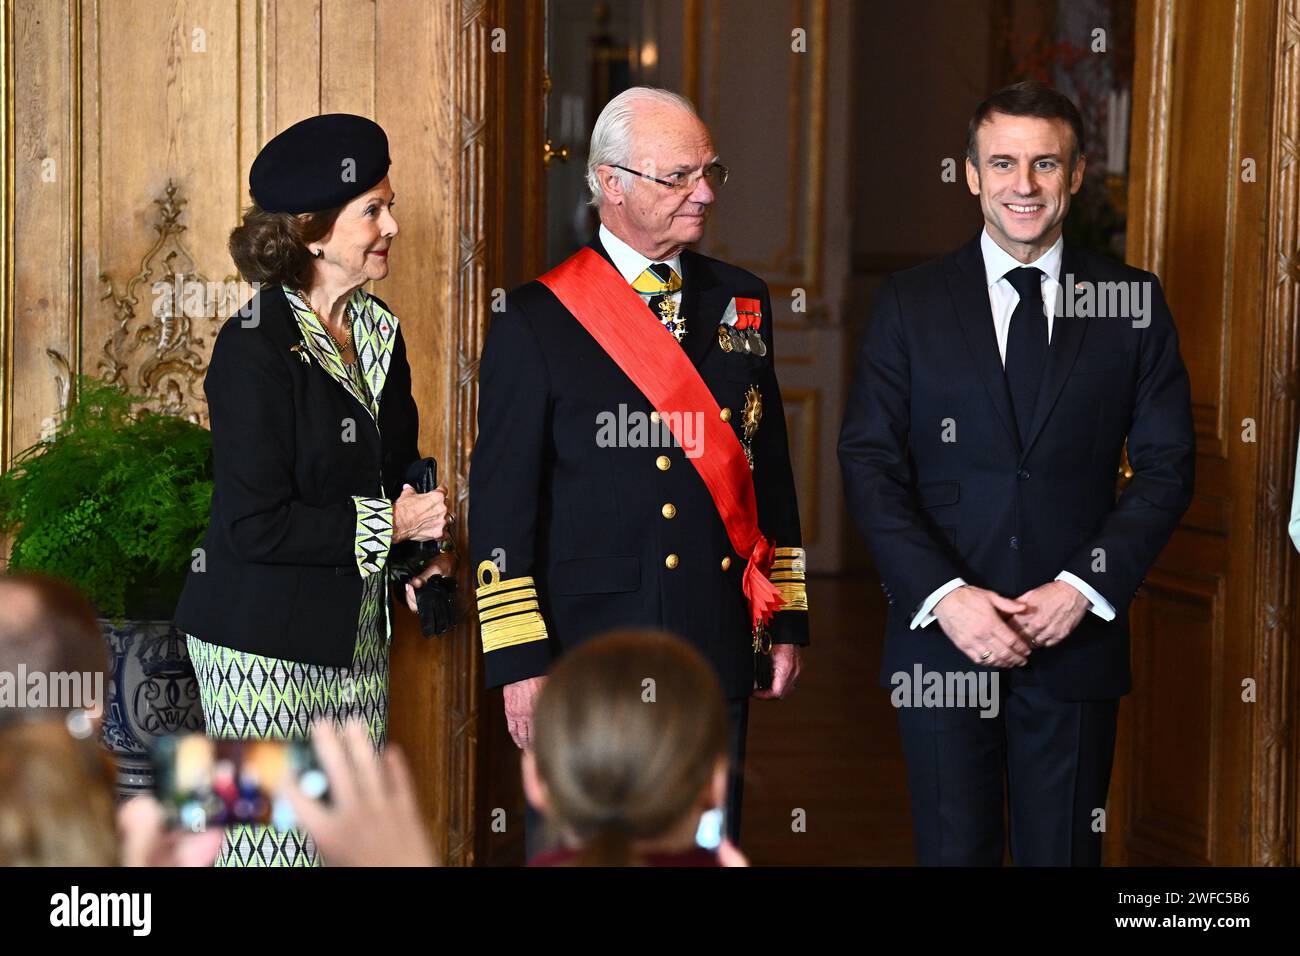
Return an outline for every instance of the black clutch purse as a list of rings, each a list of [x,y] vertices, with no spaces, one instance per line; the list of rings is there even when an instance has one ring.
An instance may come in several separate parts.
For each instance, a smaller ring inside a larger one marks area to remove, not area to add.
[[[456,593],[459,585],[456,579],[443,576],[433,576],[415,591],[423,637],[429,637],[442,634],[453,628],[457,621]],[[403,591],[407,582],[447,549],[439,546],[439,542],[407,540],[391,548],[389,563],[392,581]],[[426,493],[437,489],[437,461],[432,458],[425,458],[412,463],[407,472],[406,481],[420,493]]]

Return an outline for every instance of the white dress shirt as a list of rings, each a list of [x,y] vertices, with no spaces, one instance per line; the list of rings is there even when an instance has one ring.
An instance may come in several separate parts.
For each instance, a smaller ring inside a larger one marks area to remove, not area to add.
[[[1026,266],[1042,270],[1042,296],[1047,325],[1049,346],[1053,328],[1053,310],[1059,285],[1063,240],[1059,237],[1055,244],[1032,263],[1022,263],[998,246],[985,228],[980,240],[990,303],[1000,357],[1005,366],[1006,346],[1011,318],[1020,296],[1005,276],[1010,270]],[[1077,576],[1067,571],[1063,571],[1055,578],[1076,588],[1090,603],[1090,610],[1106,621],[1112,621],[1116,615],[1113,606],[1093,588]],[[946,594],[967,583],[960,577],[947,582],[929,595],[918,610],[911,624],[911,629],[922,628],[937,620],[932,610]]]
[[[677,275],[681,277],[681,258],[679,254],[665,260],[652,260],[638,252],[613,233],[602,223],[598,231],[600,240],[618,270],[630,285],[654,262],[663,262],[669,265]],[[676,305],[680,306],[682,294],[680,290],[668,296]],[[641,292],[642,298],[648,302],[651,296]]]

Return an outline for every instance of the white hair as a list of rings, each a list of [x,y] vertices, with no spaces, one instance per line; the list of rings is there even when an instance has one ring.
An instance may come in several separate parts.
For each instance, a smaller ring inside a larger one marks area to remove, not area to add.
[[[597,169],[604,164],[631,166],[631,149],[632,125],[639,105],[654,104],[675,107],[698,119],[696,109],[688,99],[670,90],[644,86],[636,86],[623,91],[608,102],[599,114],[591,136],[586,173],[586,182],[591,195],[590,204],[598,207],[605,201]],[[625,190],[631,188],[635,178],[632,174],[619,170],[618,174]]]

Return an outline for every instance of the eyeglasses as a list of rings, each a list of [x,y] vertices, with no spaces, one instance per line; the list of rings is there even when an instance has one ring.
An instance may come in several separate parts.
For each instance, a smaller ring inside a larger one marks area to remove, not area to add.
[[[713,163],[688,178],[686,172],[672,172],[669,179],[661,179],[644,172],[616,164],[609,163],[612,167],[654,182],[675,191],[693,191],[701,178],[705,179],[711,189],[716,189],[728,182],[729,168],[720,163]]]

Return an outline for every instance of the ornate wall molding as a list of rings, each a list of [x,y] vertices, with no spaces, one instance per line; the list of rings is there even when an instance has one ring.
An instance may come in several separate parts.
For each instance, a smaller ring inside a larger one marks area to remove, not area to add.
[[[1297,754],[1293,728],[1297,684],[1294,650],[1295,555],[1287,531],[1295,461],[1298,420],[1295,399],[1286,388],[1300,359],[1296,340],[1300,301],[1300,0],[1279,0],[1273,79],[1274,106],[1270,148],[1269,215],[1265,265],[1267,295],[1264,321],[1261,420],[1264,424],[1258,459],[1260,493],[1255,502],[1256,546],[1253,576],[1255,583],[1254,618],[1259,624],[1254,661],[1261,692],[1256,706],[1252,777],[1253,826],[1251,836],[1251,862],[1256,865],[1295,865],[1296,859],[1294,807]]]
[[[211,351],[211,341],[225,318],[242,302],[241,293],[247,291],[233,275],[213,283],[200,274],[194,259],[180,240],[187,227],[179,221],[186,202],[175,182],[168,180],[162,197],[153,200],[158,209],[154,229],[159,236],[142,260],[138,272],[124,283],[121,293],[111,276],[101,271],[98,278],[105,288],[100,300],[112,302],[115,326],[103,344],[98,367],[103,378],[148,398],[156,410],[207,425],[207,411],[202,385]]]
[[[457,168],[456,173],[455,219],[457,260],[452,280],[454,320],[455,379],[452,383],[456,513],[466,513],[470,458],[476,435],[478,363],[488,312],[486,296],[487,250],[485,195],[486,161],[489,147],[487,115],[490,75],[488,46],[492,27],[501,22],[495,3],[488,0],[462,0],[454,6],[456,43],[453,64]],[[479,629],[475,615],[469,613],[449,649],[448,671],[455,685],[448,717],[450,736],[448,780],[461,782],[448,790],[447,865],[473,865],[475,858],[475,809],[478,773]],[[468,542],[462,531],[461,551],[467,553]]]

